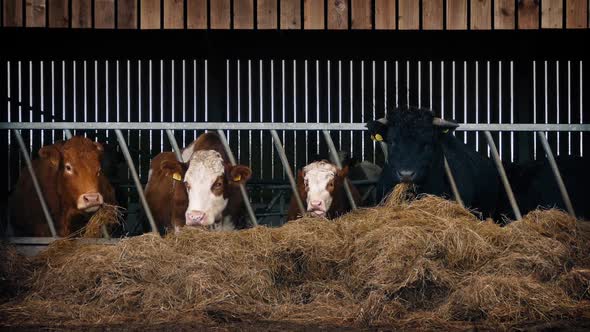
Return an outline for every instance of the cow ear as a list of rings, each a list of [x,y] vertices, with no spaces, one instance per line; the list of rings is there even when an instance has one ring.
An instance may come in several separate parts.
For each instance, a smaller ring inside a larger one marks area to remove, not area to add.
[[[446,134],[453,131],[460,126],[459,125],[459,124],[453,120],[446,120],[436,117],[434,117],[432,122],[433,126],[439,128],[440,132],[444,134]]]
[[[170,177],[178,181],[182,181],[184,172],[182,165],[177,161],[166,160],[162,160],[160,164],[160,168],[163,173],[168,177]]]
[[[48,145],[41,148],[38,152],[40,158],[48,161],[52,164],[50,165],[57,167],[59,164],[61,160],[61,144],[55,144],[53,145]]]
[[[101,143],[97,142],[93,142],[94,145],[99,153],[100,154],[102,154],[104,150],[104,149]]]
[[[344,178],[348,176],[349,170],[349,166],[347,165],[342,168],[343,169],[338,170],[338,177]]]
[[[366,127],[368,129],[371,139],[375,141],[387,141],[387,137],[386,137],[388,126],[388,120],[384,118],[373,121],[371,121],[367,122]]]
[[[246,166],[242,165],[236,165],[232,167],[229,173],[230,179],[229,179],[231,183],[236,184],[244,184],[251,178],[252,172],[250,168]]]

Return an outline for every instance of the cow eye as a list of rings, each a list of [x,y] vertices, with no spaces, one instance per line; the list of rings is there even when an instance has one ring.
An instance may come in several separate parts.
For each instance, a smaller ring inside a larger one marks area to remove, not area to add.
[[[65,165],[65,170],[69,173],[71,173],[73,168],[72,167],[69,163]]]
[[[214,188],[219,188],[223,185],[222,184],[221,182],[217,182],[214,184]]]

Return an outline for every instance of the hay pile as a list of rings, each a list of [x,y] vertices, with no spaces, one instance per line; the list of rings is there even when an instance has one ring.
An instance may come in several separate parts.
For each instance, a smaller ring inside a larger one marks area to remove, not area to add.
[[[64,326],[133,323],[152,324],[192,322],[219,323],[267,321],[361,327],[376,326],[410,329],[420,328],[445,329],[463,328],[472,326],[509,328],[562,320],[574,326],[578,320],[590,320],[590,228],[562,212],[554,210],[532,212],[522,220],[501,228],[489,221],[480,223],[469,212],[452,202],[429,196],[410,202],[403,200],[404,195],[398,195],[381,207],[356,211],[333,222],[304,218],[275,229],[262,227],[238,232],[214,233],[197,229],[186,230],[179,235],[162,238],[149,234],[123,240],[114,246],[82,245],[67,241],[58,242],[36,258],[20,294],[0,305],[0,325],[43,324],[47,326]]]

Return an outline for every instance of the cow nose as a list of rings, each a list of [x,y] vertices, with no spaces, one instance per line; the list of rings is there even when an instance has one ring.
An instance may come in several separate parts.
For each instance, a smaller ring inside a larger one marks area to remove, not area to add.
[[[322,201],[320,200],[312,200],[310,203],[313,208],[320,208],[322,204]]]
[[[189,226],[195,226],[201,224],[204,219],[205,221],[205,216],[206,216],[205,212],[192,210],[193,211],[188,211],[186,214],[186,224]]]
[[[88,205],[92,205],[99,204],[100,202],[100,197],[101,195],[97,193],[90,193],[88,194],[84,194],[83,197],[83,201]]]
[[[415,171],[403,170],[401,171],[397,171],[398,176],[401,182],[411,182],[413,181],[415,176]]]

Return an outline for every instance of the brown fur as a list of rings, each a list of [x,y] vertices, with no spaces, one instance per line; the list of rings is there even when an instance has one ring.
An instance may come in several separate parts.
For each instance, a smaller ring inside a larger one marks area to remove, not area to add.
[[[351,190],[355,203],[359,206],[361,202],[361,197],[357,189],[347,178],[348,172],[348,166],[346,166],[341,170],[339,170],[334,178],[334,186],[331,192],[333,199],[332,203],[326,214],[326,218],[332,219],[342,215],[352,210],[352,209],[344,188],[344,181],[347,181]],[[300,168],[297,178],[297,190],[303,202],[304,208],[307,209],[307,202],[306,204],[307,195],[304,178],[303,170]],[[289,221],[297,219],[302,216],[297,204],[295,197],[293,196],[290,201],[287,219]]]
[[[103,197],[104,203],[116,205],[114,190],[105,176],[99,172],[102,155],[102,145],[83,137],[76,136],[64,142],[59,141],[52,145],[45,146],[39,150],[39,158],[33,161],[33,168],[38,178],[45,199],[55,224],[58,235],[62,237],[68,236],[85,226],[92,214],[78,210],[76,200],[82,194],[89,192],[99,192]],[[38,198],[34,188],[33,183],[27,169],[23,168],[14,192],[10,198],[11,218],[13,228],[16,236],[51,236]],[[64,173],[64,168],[66,163],[72,164],[75,174],[67,176]]]
[[[185,164],[178,162],[173,152],[162,152],[155,157],[151,163],[151,170],[152,172],[145,189],[145,196],[159,230],[163,233],[167,230],[171,229],[175,226],[183,226],[185,223],[185,214],[188,203],[188,197],[182,180],[186,171]],[[174,173],[178,173],[182,176],[180,181],[173,179]]]
[[[174,181],[171,176],[175,172],[180,172],[183,178],[188,166],[178,161],[172,152],[164,152],[153,158],[151,167],[152,173],[146,188],[146,197],[154,215],[158,228],[162,229],[185,225],[185,213],[188,206],[188,196],[183,183],[181,182],[173,188]],[[206,133],[199,136],[191,146],[193,151],[204,150],[214,150],[220,153],[225,163],[225,175],[222,187],[215,189],[215,193],[228,198],[228,204],[223,213],[223,217],[231,216],[237,229],[247,228],[249,224],[245,215],[243,199],[240,193],[239,184],[247,181],[251,175],[251,171],[247,166],[237,165],[232,167],[218,135],[214,133]],[[162,170],[159,166],[165,160],[169,167],[168,173]],[[240,173],[242,179],[238,182],[234,182],[233,178]]]

